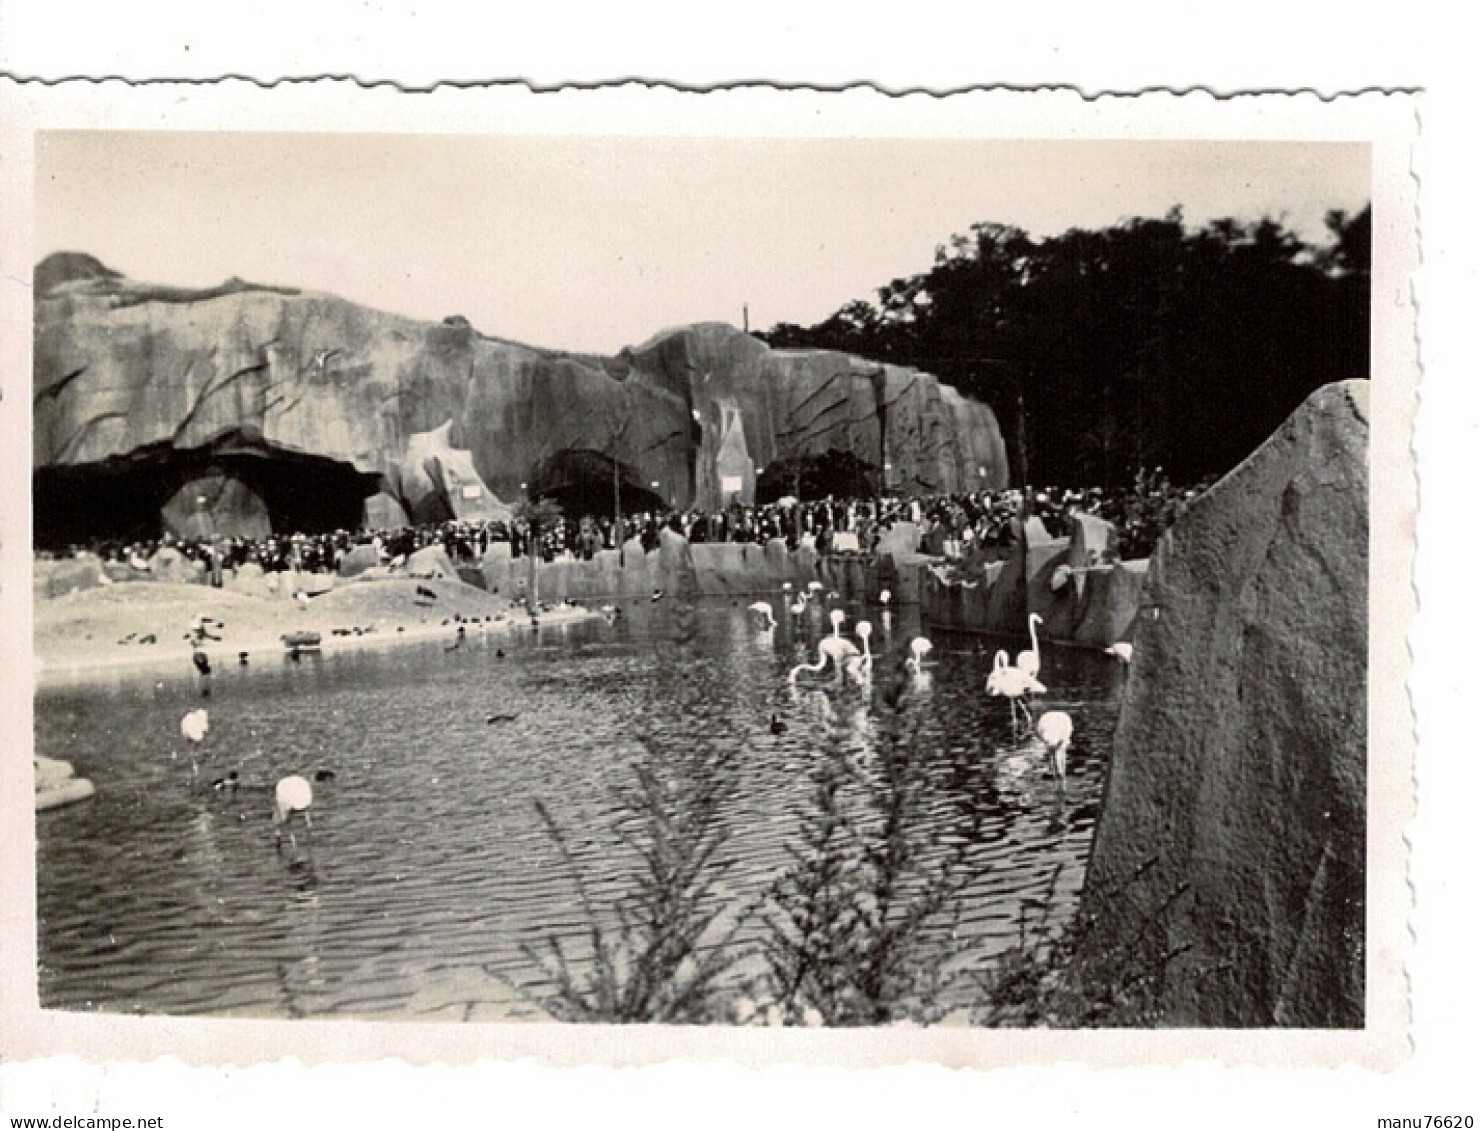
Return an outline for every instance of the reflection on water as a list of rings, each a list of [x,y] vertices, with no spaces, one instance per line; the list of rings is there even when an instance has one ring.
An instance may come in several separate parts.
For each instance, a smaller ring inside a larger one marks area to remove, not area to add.
[[[1052,689],[1042,706],[1067,710],[1077,721],[1063,796],[1038,752],[1012,736],[1007,705],[984,695],[983,682],[1001,640],[934,634],[933,665],[919,674],[896,675],[918,626],[910,610],[875,624],[873,689],[786,677],[832,629],[818,612],[795,620],[777,600],[778,628],[761,632],[739,602],[701,603],[679,644],[662,604],[633,603],[615,625],[596,621],[507,637],[474,633],[455,651],[436,640],[224,669],[215,682],[199,782],[193,786],[178,720],[201,702],[189,670],[47,679],[36,699],[37,753],[70,761],[98,787],[90,802],[37,815],[40,996],[48,1008],[276,1016],[387,1015],[448,1020],[539,1017],[527,995],[542,993],[541,975],[521,950],[552,935],[581,945],[587,927],[571,881],[533,803],[541,799],[562,828],[597,907],[622,898],[627,860],[611,835],[634,764],[647,750],[709,753],[734,765],[737,789],[726,809],[726,875],[718,893],[751,901],[787,867],[821,752],[842,747],[864,775],[879,752],[884,696],[893,696],[929,790],[918,816],[941,845],[973,828],[963,856],[973,876],[956,911],[955,939],[983,959],[1014,943],[1024,901],[1049,895],[1054,917],[1070,915],[1081,882],[1123,673],[1102,654],[1047,648],[1041,679]],[[334,771],[314,786],[313,831],[275,849],[272,787],[281,776]],[[210,787],[235,769],[239,789]]]

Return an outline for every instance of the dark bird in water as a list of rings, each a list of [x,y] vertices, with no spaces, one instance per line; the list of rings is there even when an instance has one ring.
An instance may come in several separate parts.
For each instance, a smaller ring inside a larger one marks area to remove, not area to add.
[[[497,723],[511,722],[518,718],[518,714],[506,713],[504,714],[494,714],[487,717],[486,724],[491,725]]]
[[[212,788],[218,792],[225,793],[235,793],[239,787],[239,774],[235,771],[231,771],[223,778],[215,779],[212,783]]]
[[[211,675],[211,668],[209,660],[205,652],[196,649],[192,654],[192,662],[199,673],[203,675]]]
[[[663,589],[655,589],[651,597],[651,601],[656,602],[662,599],[665,595]]]
[[[238,653],[239,665],[247,665],[249,661],[249,652],[243,651]]]
[[[501,647],[496,649],[495,657],[501,659],[505,657],[505,652]]]
[[[786,725],[778,717],[775,713],[771,716],[770,723],[770,730],[772,734],[777,735],[784,733],[786,730]]]
[[[151,633],[139,638],[138,643],[148,645],[156,643],[157,639],[156,634]]]
[[[336,775],[333,770],[321,769],[315,772],[314,777],[314,781],[319,782],[326,782],[335,780]]]
[[[436,592],[422,585],[417,585],[415,591],[417,596],[431,600],[436,600],[438,596]]]

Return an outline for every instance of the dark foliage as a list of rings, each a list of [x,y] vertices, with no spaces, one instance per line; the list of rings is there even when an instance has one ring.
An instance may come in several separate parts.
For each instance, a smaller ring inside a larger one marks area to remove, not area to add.
[[[1114,484],[1129,483],[1138,468],[1159,465],[1180,482],[1228,471],[1272,432],[1315,388],[1332,381],[1368,377],[1370,211],[1368,207],[1357,215],[1329,214],[1333,244],[1315,249],[1274,221],[1217,220],[1191,231],[1177,208],[1161,219],[1134,218],[1100,231],[1075,230],[1040,240],[1012,227],[982,222],[940,249],[930,270],[880,287],[874,301],[853,301],[813,328],[782,324],[763,336],[771,345],[838,349],[928,370],[995,408],[1011,450],[1011,466],[1023,481]]]

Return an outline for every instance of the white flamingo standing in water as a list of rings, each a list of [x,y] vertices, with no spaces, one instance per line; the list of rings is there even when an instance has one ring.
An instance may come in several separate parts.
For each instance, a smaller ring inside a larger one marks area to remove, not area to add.
[[[190,753],[193,779],[198,775],[198,765],[195,752],[199,744],[203,742],[209,730],[209,713],[203,708],[198,708],[186,713],[182,718],[180,724],[180,733],[187,742]]]
[[[829,617],[833,630],[833,637],[839,639],[844,639],[841,629],[844,622],[847,618],[843,610],[839,609],[835,609],[830,612]]]
[[[1070,715],[1062,711],[1048,711],[1039,718],[1035,727],[1038,738],[1046,747],[1047,757],[1056,779],[1058,788],[1064,790],[1067,752],[1073,735],[1074,727]]]
[[[298,775],[290,775],[277,782],[275,789],[275,803],[273,821],[275,828],[275,842],[281,845],[281,837],[284,827],[288,829],[292,845],[297,850],[297,842],[292,829],[292,819],[296,813],[302,815],[307,832],[312,832],[312,823],[308,812],[313,800],[313,790],[308,780]]]
[[[748,610],[763,619],[762,630],[765,631],[775,629],[777,625],[771,604],[765,601],[758,601],[748,606]]]
[[[812,665],[805,663],[798,665],[789,672],[789,682],[794,683],[801,672],[822,673],[832,661],[835,666],[835,682],[842,678],[844,666],[851,658],[859,655],[858,649],[848,640],[840,636],[830,636],[822,639],[818,644],[819,658],[818,662]]]
[[[933,646],[930,640],[921,636],[912,639],[909,645],[912,655],[906,662],[906,666],[920,675],[926,664],[924,658],[931,651]]]
[[[994,666],[986,681],[985,689],[990,696],[1005,697],[1010,701],[1012,722],[1018,727],[1020,709],[1025,712],[1027,724],[1031,718],[1028,706],[1023,701],[1025,695],[1035,693],[1044,693],[1047,687],[1020,667],[1008,664],[1008,652],[1001,650],[996,654]]]
[[[1041,656],[1036,629],[1036,625],[1043,622],[1043,618],[1037,613],[1031,613],[1028,619],[1029,629],[1032,641],[1032,649],[1020,652],[1017,658],[1015,666],[1033,678],[1038,676],[1041,666]]]

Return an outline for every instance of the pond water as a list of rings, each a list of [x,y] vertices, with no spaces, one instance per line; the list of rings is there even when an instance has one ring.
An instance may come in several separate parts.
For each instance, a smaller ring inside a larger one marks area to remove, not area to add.
[[[903,744],[922,773],[910,831],[929,855],[956,852],[964,887],[931,925],[962,963],[981,965],[1017,941],[1027,900],[1046,900],[1053,922],[1069,918],[1082,881],[1122,679],[1121,665],[1100,653],[1045,647],[1043,707],[1068,710],[1077,723],[1063,794],[1039,754],[1011,732],[1008,705],[983,693],[993,650],[1026,642],[937,633],[924,675],[891,678],[918,627],[907,609],[888,626],[874,609],[875,692],[787,677],[831,629],[819,612],[761,633],[739,601],[701,602],[684,644],[646,600],[613,625],[595,620],[508,635],[470,633],[456,650],[441,639],[221,668],[205,701],[187,669],[45,677],[36,697],[36,752],[70,761],[98,787],[94,799],[36,816],[40,1001],[51,1008],[151,1013],[457,1020],[545,1019],[537,1005],[550,979],[528,950],[554,938],[580,954],[592,915],[605,919],[632,893],[635,763],[725,764],[731,785],[717,815],[724,833],[708,898],[749,906],[794,862],[822,760],[834,758],[869,783],[883,742]],[[275,845],[272,786],[284,774],[334,773],[315,787],[312,831]],[[183,713],[204,704],[211,716],[197,780],[179,729]],[[566,856],[536,810],[539,800],[562,833]],[[242,784],[233,794],[210,787],[231,770]],[[760,918],[743,922],[742,939],[765,932]],[[580,900],[572,868],[582,877],[591,909]]]

